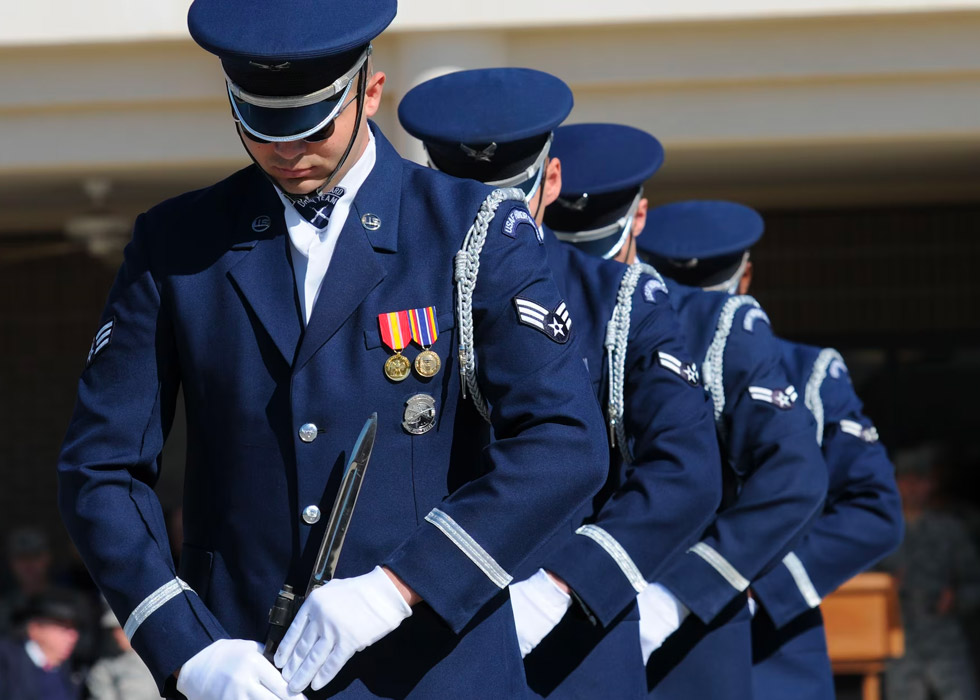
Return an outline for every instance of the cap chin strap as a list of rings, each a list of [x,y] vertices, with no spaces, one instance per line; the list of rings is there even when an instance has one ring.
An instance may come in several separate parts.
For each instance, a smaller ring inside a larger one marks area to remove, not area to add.
[[[750,254],[748,250],[744,252],[741,262],[732,277],[720,283],[702,288],[706,291],[724,291],[731,295],[737,294],[738,286],[748,264]]]
[[[625,214],[613,223],[598,229],[574,232],[564,232],[554,231],[555,236],[563,242],[576,243],[583,243],[607,238],[618,231],[620,234],[614,246],[601,257],[605,259],[611,259],[620,251],[630,237],[632,227],[643,193],[642,187]]]

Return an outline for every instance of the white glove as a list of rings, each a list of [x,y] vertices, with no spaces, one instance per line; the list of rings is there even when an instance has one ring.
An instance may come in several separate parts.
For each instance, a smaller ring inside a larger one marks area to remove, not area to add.
[[[520,649],[522,657],[530,653],[561,620],[571,605],[571,597],[557,586],[554,580],[542,568],[528,579],[509,586],[511,601]]]
[[[750,597],[748,599],[748,607],[750,615],[753,619],[757,611],[758,605],[754,598]]]
[[[273,660],[288,684],[290,692],[297,693],[311,685],[316,691],[328,684],[354,654],[381,639],[399,626],[401,622],[412,614],[412,610],[392,581],[379,566],[367,574],[347,579],[334,579],[315,591],[306,599],[282,640]]]
[[[204,648],[182,665],[177,681],[177,689],[190,700],[305,700],[305,696],[287,691],[287,683],[279,672],[263,655],[263,645],[253,641],[221,639]]]
[[[640,614],[639,635],[644,664],[648,663],[650,655],[663,644],[666,639],[678,629],[683,621],[690,613],[689,609],[682,603],[667,589],[657,582],[648,585],[638,594],[637,599]]]

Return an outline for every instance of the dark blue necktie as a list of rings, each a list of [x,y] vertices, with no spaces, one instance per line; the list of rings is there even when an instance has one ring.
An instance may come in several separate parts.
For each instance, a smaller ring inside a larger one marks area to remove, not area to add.
[[[327,226],[334,207],[345,192],[344,188],[338,186],[327,192],[311,196],[301,196],[284,193],[301,216],[314,226],[321,229]]]

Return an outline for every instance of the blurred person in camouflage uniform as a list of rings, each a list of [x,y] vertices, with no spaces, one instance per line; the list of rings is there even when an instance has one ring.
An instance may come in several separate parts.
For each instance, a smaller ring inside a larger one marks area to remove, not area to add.
[[[936,482],[934,470],[943,458],[943,448],[933,443],[897,453],[895,462],[906,524],[906,536],[900,548],[880,564],[879,568],[896,575],[905,635],[905,656],[891,662],[886,670],[886,697],[890,700],[926,700],[931,696],[943,700],[975,700],[979,697],[961,617],[980,607],[980,557],[963,524],[957,517],[933,508],[933,498]]]

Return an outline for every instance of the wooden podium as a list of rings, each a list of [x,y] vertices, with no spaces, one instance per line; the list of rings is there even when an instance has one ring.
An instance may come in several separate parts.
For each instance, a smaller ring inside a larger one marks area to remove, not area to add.
[[[881,696],[881,676],[886,660],[902,656],[904,652],[904,637],[895,582],[888,573],[861,573],[843,585],[836,591],[824,599],[821,605],[825,625],[829,655],[835,675],[859,675],[863,677],[863,700],[879,700]]]

